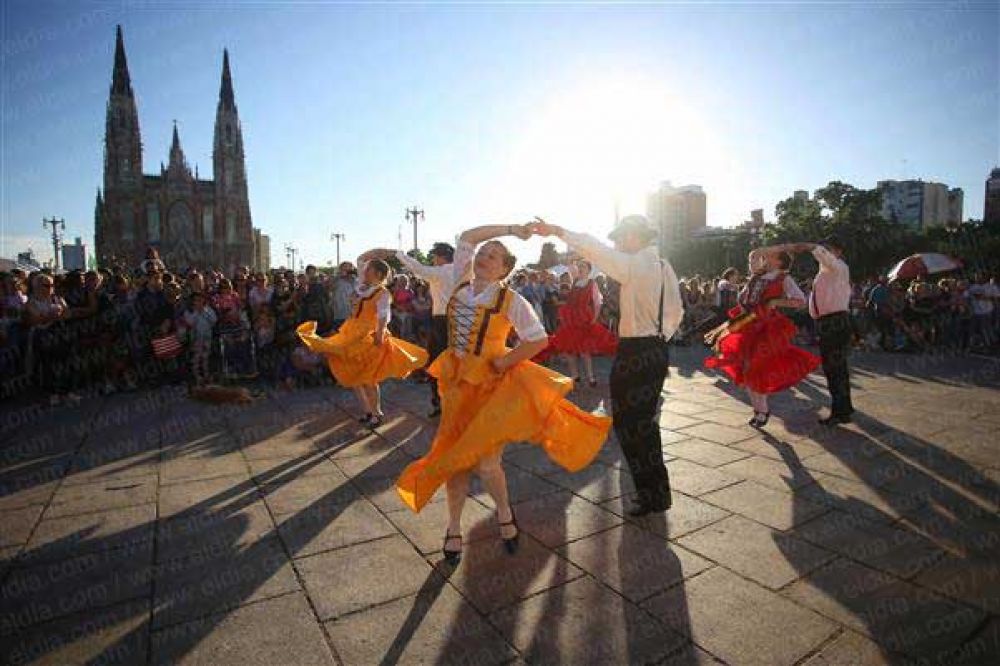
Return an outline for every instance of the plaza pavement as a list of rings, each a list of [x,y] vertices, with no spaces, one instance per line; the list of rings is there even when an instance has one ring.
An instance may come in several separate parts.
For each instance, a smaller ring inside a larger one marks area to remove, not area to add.
[[[773,419],[762,432],[750,429],[744,396],[699,368],[702,351],[677,347],[660,420],[675,504],[667,515],[631,520],[622,516],[631,481],[612,437],[593,466],[574,476],[556,469],[535,447],[509,446],[504,460],[523,535],[520,552],[512,558],[500,548],[489,500],[475,485],[467,507],[465,557],[453,570],[438,555],[444,529],[443,492],[418,516],[403,508],[392,486],[398,471],[428,448],[434,425],[425,420],[426,386],[394,381],[385,388],[388,421],[375,435],[358,427],[356,406],[347,392],[333,387],[269,394],[249,405],[213,406],[189,401],[179,387],[86,400],[76,409],[4,404],[0,470],[0,652],[4,663],[367,664],[633,663],[696,664],[1000,664],[1000,363],[986,358],[854,355],[855,424],[827,431],[814,423],[827,394],[820,374],[772,400]],[[606,364],[600,386],[574,395],[587,408],[596,408],[606,396]]]

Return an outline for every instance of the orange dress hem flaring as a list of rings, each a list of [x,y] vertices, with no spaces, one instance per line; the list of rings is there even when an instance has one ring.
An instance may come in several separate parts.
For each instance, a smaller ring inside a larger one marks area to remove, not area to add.
[[[340,385],[347,387],[377,384],[388,378],[404,378],[414,371],[424,367],[428,360],[427,351],[419,346],[394,337],[387,333],[381,346],[374,343],[374,332],[377,321],[376,306],[378,291],[358,304],[355,315],[344,322],[339,331],[328,337],[316,336],[316,322],[308,321],[297,327],[296,333],[309,350],[323,356],[331,373]]]

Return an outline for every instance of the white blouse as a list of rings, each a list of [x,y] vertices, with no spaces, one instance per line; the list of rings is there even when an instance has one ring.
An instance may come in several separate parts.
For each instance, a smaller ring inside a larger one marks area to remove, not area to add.
[[[387,287],[376,303],[376,311],[378,320],[388,323],[391,317],[391,295]],[[354,307],[363,299],[369,296],[383,285],[375,285],[369,286],[360,282],[355,290]]]

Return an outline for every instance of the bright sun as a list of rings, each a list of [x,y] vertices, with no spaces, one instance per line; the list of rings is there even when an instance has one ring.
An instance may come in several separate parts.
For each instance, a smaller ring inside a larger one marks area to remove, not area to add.
[[[702,183],[724,169],[723,154],[711,132],[681,100],[654,80],[629,76],[616,76],[552,94],[526,122],[521,135],[514,138],[503,175],[495,190],[497,197],[527,211],[542,211],[571,225],[597,232],[610,228],[616,208],[623,214],[645,211],[645,195],[661,181],[672,180],[675,184]]]

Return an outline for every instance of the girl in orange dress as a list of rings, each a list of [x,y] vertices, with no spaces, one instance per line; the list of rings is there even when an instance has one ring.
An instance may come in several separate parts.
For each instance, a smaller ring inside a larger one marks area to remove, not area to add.
[[[303,323],[297,329],[298,336],[310,350],[324,356],[331,372],[340,385],[354,389],[365,415],[359,421],[374,429],[384,422],[379,383],[388,378],[402,378],[427,364],[427,353],[423,348],[392,336],[387,329],[390,316],[391,295],[385,285],[390,271],[388,264],[378,259],[368,262],[363,271],[364,283],[358,288],[352,314],[335,334],[324,338],[316,335],[317,322],[313,321]],[[358,262],[361,266],[364,254]]]
[[[489,240],[502,235],[531,236],[527,225],[496,225],[474,228],[463,233],[454,256],[452,276],[445,293],[450,294],[447,310],[449,346],[430,366],[427,372],[437,379],[441,397],[442,418],[428,454],[406,467],[397,481],[397,489],[405,505],[419,512],[441,486],[446,485],[449,519],[442,553],[449,562],[456,563],[462,554],[461,517],[469,489],[470,473],[476,473],[495,502],[501,537],[509,554],[517,550],[518,530],[510,504],[501,459],[504,445],[523,440],[541,445],[551,459],[569,471],[579,471],[593,460],[606,438],[612,419],[583,411],[563,397],[572,389],[572,380],[529,360],[547,345],[547,333],[530,303],[503,282],[515,265],[515,258],[501,241]],[[512,329],[520,342],[512,350],[505,344]],[[472,263],[472,280],[463,279]]]

